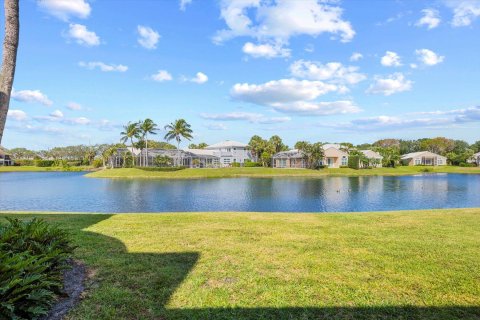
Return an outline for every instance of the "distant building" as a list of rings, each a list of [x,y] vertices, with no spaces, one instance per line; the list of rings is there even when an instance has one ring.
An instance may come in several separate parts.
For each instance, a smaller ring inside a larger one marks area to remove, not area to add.
[[[379,153],[372,150],[358,150],[365,155],[365,157],[369,159],[368,166],[373,167],[382,167],[382,163],[383,157]]]
[[[305,156],[302,151],[295,149],[287,151],[276,153],[272,158],[273,162],[272,166],[275,168],[303,168],[307,167],[307,161]],[[319,161],[318,165],[327,167],[332,168],[338,168],[342,166],[348,166],[348,153],[341,150],[339,144],[326,144],[322,146],[324,150],[324,158]]]
[[[0,166],[9,166],[14,165],[14,161],[12,160],[10,155],[8,154],[6,150],[1,147],[0,148]]]
[[[474,154],[471,159],[470,159],[466,162],[470,163],[477,164],[475,165],[480,166],[480,152],[479,152],[475,154]]]
[[[277,168],[306,168],[307,166],[305,156],[302,152],[297,149],[292,149],[294,150],[285,151],[277,153],[272,157],[272,167]]]
[[[123,167],[126,156],[129,152],[134,159],[135,166],[156,166],[156,157],[166,157],[170,158],[171,162],[170,166],[178,166],[206,168],[223,167],[228,167],[235,163],[242,165],[248,160],[253,161],[248,145],[239,142],[231,141],[225,141],[208,146],[203,149],[187,149],[183,150],[169,149],[144,149],[142,150],[134,148],[121,148],[117,149],[117,153],[111,157],[110,164],[116,167]]]
[[[442,166],[447,164],[447,158],[443,156],[427,151],[422,151],[406,154],[401,156],[401,160],[404,165],[413,166],[417,165],[434,166]]]
[[[234,163],[238,163],[242,165],[247,161],[253,161],[253,157],[248,145],[243,143],[234,141],[227,140],[225,141],[210,145],[205,148],[200,150],[208,150],[214,152],[211,154],[220,158],[220,164],[223,166],[229,166]],[[190,150],[188,151],[194,152],[198,152]]]

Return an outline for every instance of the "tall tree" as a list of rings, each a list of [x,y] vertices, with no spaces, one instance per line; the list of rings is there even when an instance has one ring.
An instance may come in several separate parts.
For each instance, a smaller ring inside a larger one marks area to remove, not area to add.
[[[134,143],[133,139],[136,138],[140,138],[140,134],[139,123],[137,122],[131,123],[133,122],[128,122],[128,124],[124,126],[123,127],[123,131],[119,134],[121,134],[121,139],[120,139],[122,143],[126,143],[128,141],[132,142],[131,143],[132,151],[133,153]]]
[[[165,136],[166,141],[176,140],[177,144],[177,150],[179,150],[179,148],[182,138],[189,140],[193,138],[192,134],[193,132],[190,125],[183,119],[178,119],[173,122],[165,126],[164,129],[168,131],[167,132]]]
[[[158,130],[158,126],[151,119],[147,118],[139,124],[139,128],[141,132],[143,142],[144,140],[145,142],[145,147],[146,151],[145,160],[145,166],[148,166],[148,136],[149,134],[156,135]]]
[[[3,45],[3,55],[0,73],[0,145],[2,140],[10,101],[10,97],[14,79],[18,46],[19,38],[19,0],[4,0],[5,24],[5,33]]]
[[[178,156],[177,165],[181,164],[180,163],[180,154],[179,149],[182,138],[189,140],[193,138],[192,134],[193,132],[190,125],[183,119],[178,119],[173,122],[165,126],[164,128],[167,132],[164,138],[168,141],[176,140],[177,144],[177,158]]]

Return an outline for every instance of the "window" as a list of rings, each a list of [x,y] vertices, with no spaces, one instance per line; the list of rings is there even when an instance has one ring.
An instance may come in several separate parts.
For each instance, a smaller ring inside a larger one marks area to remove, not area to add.
[[[342,166],[346,166],[348,165],[348,161],[346,156],[343,156],[342,159],[341,164]]]
[[[438,165],[442,165],[443,164],[443,160],[442,159],[438,159],[437,162]]]
[[[421,165],[421,159],[415,159],[415,165]]]
[[[282,168],[286,167],[286,159],[280,159],[280,167],[284,167]]]

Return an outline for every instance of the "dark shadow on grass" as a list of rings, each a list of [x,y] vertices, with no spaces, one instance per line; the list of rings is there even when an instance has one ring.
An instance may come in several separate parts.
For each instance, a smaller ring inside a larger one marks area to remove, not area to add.
[[[410,306],[334,307],[289,307],[231,308],[172,309],[167,307],[168,301],[193,268],[201,255],[197,252],[165,253],[129,253],[123,243],[115,238],[84,230],[89,227],[112,217],[112,215],[73,214],[65,215],[52,215],[42,214],[40,217],[48,221],[55,222],[73,233],[79,246],[78,255],[84,259],[87,264],[98,270],[97,278],[100,287],[91,289],[89,308],[81,304],[76,312],[88,319],[147,319],[174,320],[178,319],[239,320],[255,319],[270,320],[289,319],[293,320],[310,319],[401,319],[436,320],[465,319],[480,320],[480,306],[463,306],[429,307]],[[110,301],[102,300],[102,286],[118,294],[109,293]],[[13,215],[22,218],[33,217],[25,215]],[[91,310],[92,305],[96,306],[97,310]]]

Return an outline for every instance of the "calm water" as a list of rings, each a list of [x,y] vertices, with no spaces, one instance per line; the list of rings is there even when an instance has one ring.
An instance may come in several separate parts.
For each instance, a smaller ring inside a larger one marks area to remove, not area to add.
[[[304,212],[365,211],[411,209],[470,207],[480,207],[480,175],[441,174],[417,176],[389,177],[327,177],[318,179],[300,178],[252,178],[189,180],[114,180],[85,178],[82,173],[61,172],[49,173],[25,173],[0,173],[0,210],[82,211],[89,212],[150,212],[173,211],[281,211]]]

